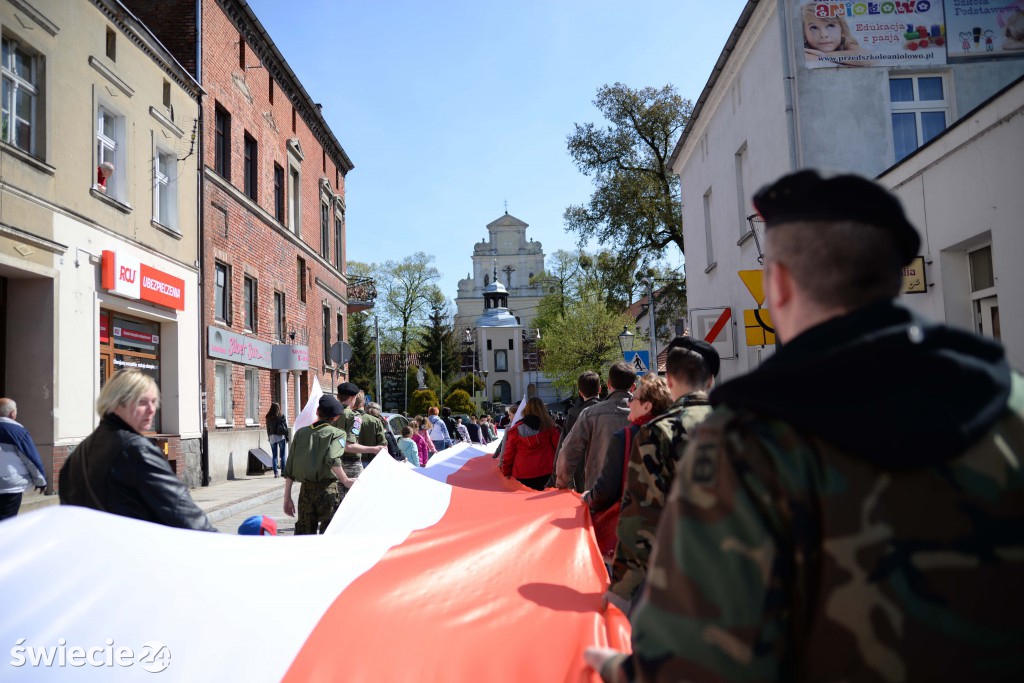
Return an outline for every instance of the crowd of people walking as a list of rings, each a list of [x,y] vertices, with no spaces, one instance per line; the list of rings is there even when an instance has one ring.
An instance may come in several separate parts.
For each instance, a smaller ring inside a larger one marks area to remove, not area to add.
[[[921,240],[894,195],[868,179],[803,171],[784,177],[755,195],[754,204],[765,222],[765,291],[781,346],[755,370],[717,386],[721,359],[710,343],[683,335],[670,342],[663,375],[640,378],[624,361],[611,364],[604,387],[596,368],[578,375],[576,400],[560,427],[539,397],[527,400],[515,422],[503,415],[506,438],[497,456],[501,474],[533,490],[554,487],[577,492],[591,514],[610,580],[604,603],[622,610],[632,620],[632,653],[590,647],[584,657],[605,681],[704,680],[1016,680],[1024,668],[1024,542],[1024,473],[1024,385],[998,342],[928,321],[898,302],[902,269],[921,249]],[[497,438],[496,422],[488,416],[455,416],[445,407],[413,418],[396,439],[358,386],[347,381],[319,401],[316,421],[292,434],[276,403],[266,415],[275,471],[284,477],[284,513],[297,516],[295,534],[322,533],[366,464],[383,451],[418,468],[459,441],[485,445]],[[154,380],[135,370],[122,370],[108,380],[96,404],[101,424],[71,453],[60,473],[60,501],[186,529],[213,530],[158,450],[145,436],[160,403]],[[30,485],[46,485],[41,464],[10,399],[0,399],[0,520]],[[294,482],[301,484],[297,507],[291,494]]]

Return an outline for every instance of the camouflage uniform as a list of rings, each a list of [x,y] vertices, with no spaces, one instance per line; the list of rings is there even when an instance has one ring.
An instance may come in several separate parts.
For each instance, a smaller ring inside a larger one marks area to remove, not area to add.
[[[682,396],[664,413],[658,416],[642,427],[633,441],[617,529],[618,539],[612,569],[610,590],[629,601],[643,584],[657,525],[675,474],[676,466],[696,426],[705,419],[711,410],[706,392],[696,391]]]
[[[1024,453],[1024,381],[1015,374],[1006,409],[983,437],[956,457],[911,470],[884,470],[862,458],[853,457],[782,420],[763,417],[748,410],[720,407],[697,429],[670,494],[656,541],[643,600],[633,616],[634,655],[618,655],[601,667],[604,680],[797,681],[959,681],[1018,680],[1024,668],[1024,475],[1019,466]]]
[[[283,476],[301,484],[295,528],[295,535],[323,533],[348,490],[338,480],[332,469],[340,464],[348,476],[357,476],[362,469],[357,457],[344,455],[346,438],[343,432],[326,422],[321,421],[299,430],[294,435],[290,449],[291,454],[285,465]]]
[[[345,433],[345,443],[361,444],[362,429],[364,419],[371,416],[353,410],[345,405],[344,412],[334,421],[334,426]],[[343,459],[342,464],[343,469],[349,477],[356,478],[361,474],[363,467],[361,456],[357,454],[346,454]],[[348,489],[341,485],[339,505],[346,495]]]
[[[346,443],[360,443],[359,440],[364,415],[345,406],[343,413],[336,418],[333,425],[345,433],[346,439]]]
[[[356,443],[365,446],[387,446],[387,441],[385,435],[385,430],[383,422],[376,417],[361,410],[359,411],[354,411],[360,422],[356,439]],[[364,465],[372,461],[374,454],[362,454],[361,457]]]

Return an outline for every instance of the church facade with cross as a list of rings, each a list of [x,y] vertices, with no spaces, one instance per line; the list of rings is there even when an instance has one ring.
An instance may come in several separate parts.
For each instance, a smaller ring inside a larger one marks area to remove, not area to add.
[[[487,225],[488,237],[474,245],[472,257],[472,272],[459,282],[456,300],[456,330],[473,326],[482,309],[484,289],[496,279],[500,281],[508,293],[508,309],[525,329],[531,329],[531,322],[536,313],[538,303],[544,294],[544,287],[540,284],[531,284],[531,280],[544,271],[544,255],[542,244],[525,236],[529,224],[507,213]]]
[[[520,400],[524,394],[529,396],[538,395],[546,402],[558,400],[550,381],[540,372],[536,333],[531,324],[545,290],[545,284],[536,280],[544,271],[544,253],[541,243],[526,237],[527,223],[509,214],[505,214],[487,225],[488,237],[474,245],[472,256],[472,271],[459,281],[456,302],[455,328],[461,336],[469,329],[477,353],[476,370],[486,386],[484,401],[507,404]]]

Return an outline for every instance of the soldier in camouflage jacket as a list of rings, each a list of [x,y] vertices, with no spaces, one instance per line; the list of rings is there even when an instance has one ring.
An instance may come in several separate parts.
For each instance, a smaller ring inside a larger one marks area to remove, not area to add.
[[[659,520],[676,471],[677,464],[696,426],[705,419],[711,410],[706,391],[711,387],[713,376],[709,367],[712,357],[716,364],[719,356],[709,343],[685,337],[675,341],[666,358],[668,388],[675,402],[668,410],[642,427],[633,443],[618,523],[618,539],[611,571],[610,599],[624,608],[634,597],[645,580],[650,552]]]
[[[1010,368],[999,343],[927,321],[893,301],[900,288],[900,267],[916,254],[921,242],[895,197],[872,182],[848,175],[824,180],[812,171],[790,175],[754,197],[767,226],[765,285],[777,333],[786,344],[755,371],[723,385],[710,396],[715,411],[697,430],[684,456],[657,533],[644,595],[633,617],[633,654],[588,649],[585,656],[607,681],[1018,681],[1024,662],[1024,383]]]

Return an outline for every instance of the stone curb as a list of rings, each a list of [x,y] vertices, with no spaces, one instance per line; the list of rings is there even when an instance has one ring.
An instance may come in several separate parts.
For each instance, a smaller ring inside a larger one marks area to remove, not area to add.
[[[282,485],[274,490],[269,491],[250,497],[219,505],[209,510],[203,510],[212,524],[222,520],[233,516],[238,513],[283,497],[284,493]]]
[[[283,497],[283,485],[273,489],[247,498],[243,498],[225,503],[218,503],[208,510],[204,510],[212,524],[243,511]],[[59,495],[34,496],[24,502],[19,509],[19,514],[24,514],[53,505],[59,504]]]

